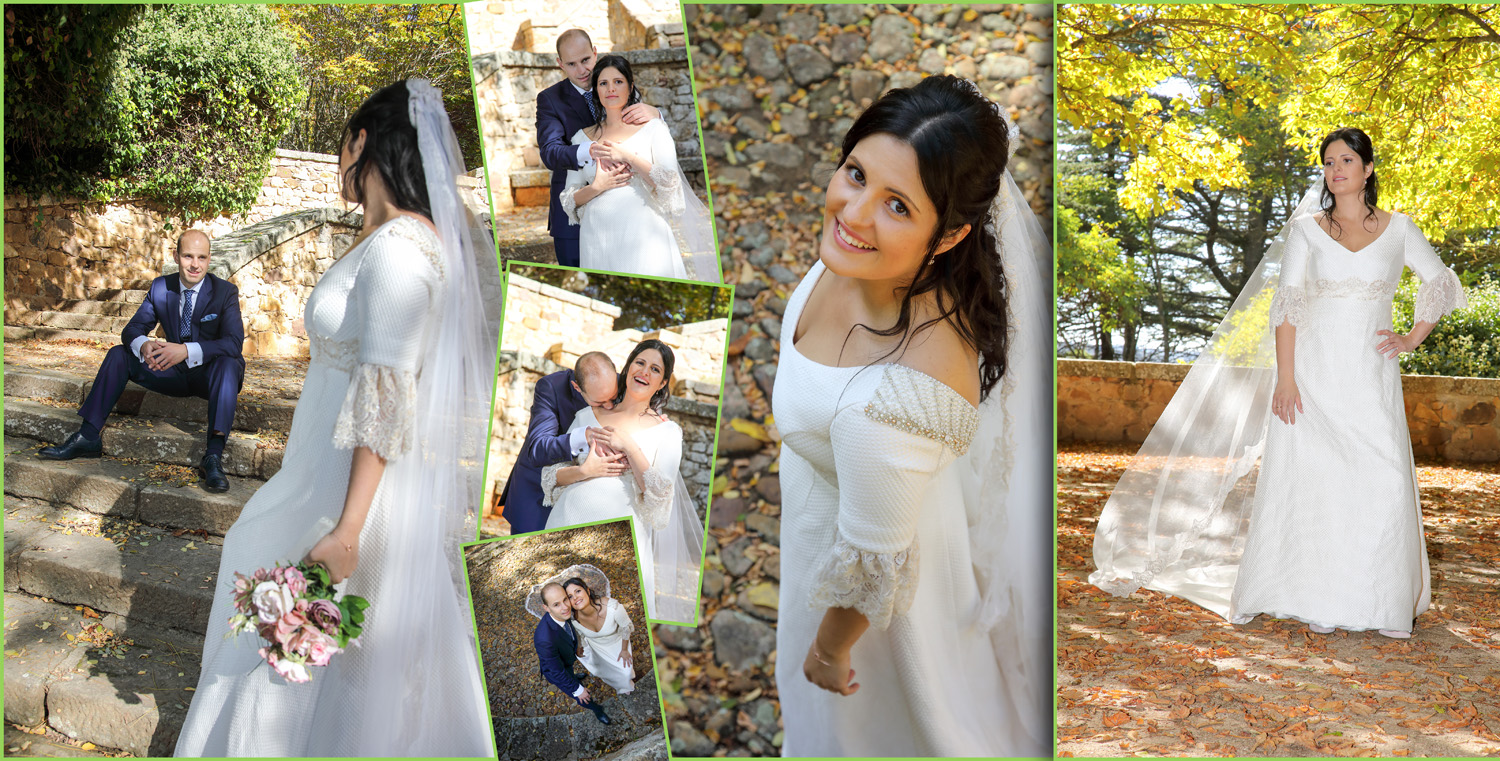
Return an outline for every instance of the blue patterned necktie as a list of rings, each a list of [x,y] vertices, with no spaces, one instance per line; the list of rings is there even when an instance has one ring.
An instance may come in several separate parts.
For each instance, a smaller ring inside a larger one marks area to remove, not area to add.
[[[183,306],[180,325],[180,340],[185,342],[190,338],[191,332],[191,323],[193,311],[194,294],[194,290],[185,290],[183,296]]]
[[[599,117],[596,110],[595,101],[592,90],[584,93],[583,96],[592,118],[597,121]]]

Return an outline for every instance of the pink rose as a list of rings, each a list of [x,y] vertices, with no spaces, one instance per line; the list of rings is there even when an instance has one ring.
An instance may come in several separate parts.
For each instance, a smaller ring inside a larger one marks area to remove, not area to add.
[[[283,572],[284,578],[284,583],[288,590],[295,596],[300,596],[306,593],[307,587],[307,580],[300,570],[295,567],[286,567]]]
[[[343,651],[335,645],[334,639],[319,631],[310,627],[303,630],[307,635],[307,649],[306,653],[309,663],[314,666],[326,666],[334,655]]]
[[[274,582],[268,580],[258,584],[254,589],[251,595],[251,602],[261,622],[269,624],[275,622],[285,614],[292,610],[295,601],[285,587]]]
[[[342,614],[338,606],[329,599],[312,601],[308,608],[307,615],[310,622],[327,634],[336,636],[340,629]]]
[[[293,635],[307,623],[306,617],[294,611],[289,611],[281,616],[275,624],[277,637],[273,640],[284,645],[288,643]]]
[[[276,672],[289,682],[304,683],[310,680],[310,676],[304,663],[299,660],[284,656],[279,657],[273,652],[267,656],[267,661]]]

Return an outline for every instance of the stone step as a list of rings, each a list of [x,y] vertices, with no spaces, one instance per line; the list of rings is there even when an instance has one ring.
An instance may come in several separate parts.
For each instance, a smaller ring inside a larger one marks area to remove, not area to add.
[[[170,756],[199,675],[203,637],[126,619],[113,613],[94,619],[75,606],[9,592],[3,597],[7,652],[4,678],[5,718],[11,724],[29,727],[43,725],[71,739],[140,756]],[[42,747],[20,751],[24,755],[97,755],[88,751],[55,743],[43,743]],[[7,756],[16,740],[7,732]]]
[[[11,435],[5,442],[5,494],[12,497],[28,498],[70,507],[99,515],[107,515],[169,529],[203,530],[220,537],[231,527],[249,498],[265,482],[229,475],[230,489],[224,493],[211,493],[201,488],[201,482],[181,487],[152,476],[150,467],[109,457],[62,462],[41,459],[33,454],[44,443]]]
[[[8,324],[4,326],[3,335],[5,341],[40,340],[48,341],[57,340],[76,340],[97,342],[110,345],[119,343],[120,338],[118,333],[45,327],[33,327]]]
[[[179,538],[166,531],[31,500],[7,498],[4,530],[7,593],[21,592],[71,605],[84,605],[103,613],[113,613],[146,625],[202,634],[206,629],[216,583],[221,548],[209,540],[189,535]]]
[[[113,293],[128,294],[125,298],[115,300],[75,299],[65,299],[42,296],[26,295],[6,298],[7,310],[14,309],[37,311],[49,311],[131,317],[135,312],[147,293],[143,290],[133,291],[113,291]]]
[[[8,364],[4,366],[5,396],[11,398],[36,399],[50,399],[81,406],[94,380],[66,372]],[[208,400],[192,397],[172,397],[152,392],[132,383],[128,384],[116,405],[114,412],[119,415],[167,417],[203,424],[207,422]],[[234,430],[250,432],[262,431],[289,432],[296,402],[282,399],[255,400],[242,396],[237,408],[233,425]]]
[[[113,316],[88,313],[51,311],[14,310],[14,317],[8,312],[6,319],[9,324],[51,328],[92,331],[118,334],[124,330],[132,317],[128,316]]]
[[[654,673],[647,671],[637,683],[633,692],[600,703],[613,722],[607,726],[599,723],[591,712],[581,709],[573,713],[542,717],[497,717],[493,719],[499,757],[513,759],[588,759],[606,757],[626,750],[619,747],[622,737],[630,743],[656,733],[663,741],[659,758],[666,759],[665,740],[661,726],[661,710]],[[631,757],[651,757],[649,744],[632,748]]]
[[[118,416],[103,430],[103,452],[107,456],[151,463],[186,466],[196,466],[202,457],[206,441],[206,432],[202,425],[167,418]],[[6,434],[44,442],[60,443],[77,430],[80,418],[73,407],[59,407],[28,399],[8,398],[5,404],[4,425]],[[243,432],[228,437],[223,459],[226,474],[266,479],[279,470],[284,449],[283,442],[262,441]]]

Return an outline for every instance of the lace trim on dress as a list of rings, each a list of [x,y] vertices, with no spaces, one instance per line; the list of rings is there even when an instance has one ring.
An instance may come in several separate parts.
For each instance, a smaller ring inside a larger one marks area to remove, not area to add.
[[[1465,305],[1466,299],[1462,286],[1455,273],[1449,269],[1444,269],[1438,276],[1423,282],[1419,288],[1414,305],[1414,322],[1426,322],[1435,323],[1444,316]]]
[[[557,499],[560,495],[563,487],[559,487],[557,483],[557,476],[561,468],[573,463],[565,461],[544,467],[541,473],[541,479],[540,483],[543,495],[543,506],[549,507],[554,506]]]
[[[916,435],[931,439],[949,447],[960,456],[966,453],[977,430],[979,421],[979,411],[956,391],[925,373],[900,365],[889,365],[865,411],[870,418]]]
[[[392,226],[393,233],[415,244],[420,252],[426,257],[436,273],[440,281],[445,280],[445,272],[440,243],[434,232],[417,220],[404,215],[398,218],[397,223]]]
[[[812,585],[809,606],[816,610],[834,607],[855,609],[865,616],[873,628],[886,630],[893,614],[904,613],[909,610],[913,600],[918,576],[918,548],[915,538],[909,547],[897,553],[880,553],[866,552],[853,547],[839,535],[835,539],[830,558],[818,571]]]
[[[413,445],[415,438],[416,379],[414,373],[374,364],[360,364],[353,374],[334,428],[333,441],[335,447],[345,449],[363,446],[370,449],[383,459],[389,461],[406,453]]]
[[[310,343],[312,360],[328,364],[340,370],[352,373],[357,363],[359,348],[358,340],[344,341],[339,341],[312,335]]]
[[[678,172],[662,163],[653,164],[649,177],[654,188],[652,195],[659,209],[669,218],[677,218],[682,216],[685,210],[685,200]]]
[[[1321,298],[1347,298],[1363,300],[1378,300],[1391,297],[1396,289],[1396,283],[1384,280],[1366,281],[1356,277],[1337,280],[1320,279],[1315,282],[1312,295]]]
[[[670,518],[673,500],[674,480],[672,476],[653,468],[647,470],[643,475],[645,489],[639,498],[637,512],[641,519],[653,530],[661,531],[666,529]]]
[[[573,187],[566,187],[559,193],[559,201],[570,223],[574,225],[581,225],[581,212],[576,202],[575,194],[579,188]]]
[[[1285,323],[1289,323],[1296,327],[1302,327],[1306,325],[1307,319],[1307,298],[1305,289],[1300,286],[1280,286],[1276,290],[1271,303],[1270,312],[1270,325],[1273,329]]]

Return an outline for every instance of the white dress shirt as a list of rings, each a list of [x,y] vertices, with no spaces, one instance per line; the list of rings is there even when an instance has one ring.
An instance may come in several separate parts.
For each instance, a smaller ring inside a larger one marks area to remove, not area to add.
[[[188,353],[186,364],[188,368],[194,368],[203,364],[203,355],[201,347],[198,342],[184,342]],[[144,361],[141,355],[141,346],[152,338],[142,335],[133,340],[130,346],[132,352],[138,360]],[[183,293],[194,292],[194,308],[196,312],[198,298],[201,296],[201,289],[206,279],[201,279],[193,286],[183,289]]]

